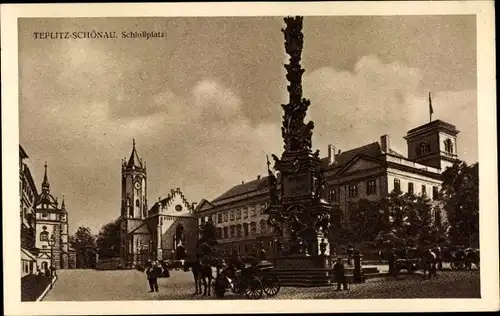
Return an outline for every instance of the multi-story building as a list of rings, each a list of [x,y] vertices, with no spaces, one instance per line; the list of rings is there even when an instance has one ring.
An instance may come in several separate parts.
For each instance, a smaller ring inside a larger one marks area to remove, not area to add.
[[[36,227],[34,206],[38,195],[36,186],[33,179],[29,168],[24,160],[29,158],[22,146],[20,144],[19,149],[20,158],[19,162],[20,178],[20,206],[21,240],[21,272],[22,276],[36,272],[37,267],[36,263],[36,259],[38,251],[35,241]]]
[[[332,145],[328,145],[328,155],[321,160],[323,173],[327,181],[328,199],[332,205],[337,205],[340,211],[343,225],[349,225],[349,204],[363,199],[376,200],[386,196],[393,191],[408,192],[436,199],[442,183],[441,173],[449,166],[458,161],[457,148],[457,131],[455,126],[440,120],[436,120],[408,131],[406,137],[408,152],[406,157],[391,148],[389,135],[382,135],[379,142],[375,142],[343,152],[337,149]],[[244,255],[251,254],[253,247],[259,248],[262,240],[267,251],[275,251],[276,247],[271,228],[266,225],[267,216],[261,213],[269,200],[268,177],[260,178],[256,180],[235,186],[213,201],[202,200],[196,210],[199,226],[211,219],[218,229],[222,249],[228,254],[235,250]],[[436,221],[441,222],[444,214],[438,211],[432,215]],[[255,209],[255,218],[248,215]]]
[[[189,203],[180,189],[171,190],[165,199],[160,198],[148,211],[147,188],[147,176],[146,163],[142,161],[137,152],[134,139],[131,155],[129,159],[122,162],[122,175],[121,214],[116,222],[120,227],[120,260],[123,267],[132,267],[138,264],[143,264],[145,260],[151,259],[155,260],[168,259],[182,259],[195,250],[197,238],[197,227],[193,204]]]
[[[196,209],[199,227],[209,220],[213,222],[217,229],[218,240],[221,253],[228,256],[235,253],[245,256],[249,256],[260,250],[262,246],[268,251],[275,251],[276,243],[273,233],[267,222],[267,216],[263,213],[267,206],[269,198],[267,177],[259,177],[255,180],[235,186],[217,198],[212,201],[202,200]]]
[[[66,209],[64,197],[61,204],[53,196],[50,191],[50,186],[47,173],[47,163],[45,165],[44,179],[42,185],[42,193],[37,197],[35,205],[36,223],[36,246],[39,250],[37,258],[37,264],[39,269],[44,270],[52,266],[58,269],[76,268],[75,251],[69,246],[68,235],[68,213]]]

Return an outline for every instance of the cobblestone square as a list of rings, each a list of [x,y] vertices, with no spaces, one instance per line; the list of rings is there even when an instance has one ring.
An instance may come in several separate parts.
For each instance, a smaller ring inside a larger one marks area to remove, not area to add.
[[[215,299],[215,296],[205,297],[201,295],[194,295],[194,287],[191,272],[171,271],[171,277],[159,279],[160,292],[150,294],[145,274],[134,270],[97,271],[88,269],[89,270],[65,270],[59,271],[59,278],[54,287],[45,297],[43,301],[88,301],[131,300],[198,300]],[[396,278],[388,277],[370,279],[364,284],[351,284],[349,291],[336,292],[336,286],[308,288],[283,287],[276,297],[270,298],[263,295],[262,299],[362,299],[385,298],[480,298],[480,275],[478,271],[443,271],[439,273],[437,279],[424,280],[420,274],[408,275],[401,275]],[[228,293],[224,299],[246,299],[246,297]]]

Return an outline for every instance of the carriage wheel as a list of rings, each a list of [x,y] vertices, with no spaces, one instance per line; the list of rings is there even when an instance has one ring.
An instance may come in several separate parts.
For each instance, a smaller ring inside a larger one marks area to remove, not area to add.
[[[458,268],[455,262],[451,261],[453,262],[450,262],[450,267],[454,270],[458,269]]]
[[[441,270],[442,270],[443,266],[442,262],[439,262],[438,265],[438,269]]]
[[[280,290],[281,286],[281,285],[280,281],[278,277],[274,275],[268,275],[263,278],[262,283],[263,287],[263,291],[269,296],[273,296],[277,295]]]
[[[245,285],[244,285],[242,280],[238,278],[236,278],[235,277],[233,286],[231,288],[232,292],[239,295],[244,294],[244,293],[243,289]]]
[[[245,283],[245,289],[244,291],[248,299],[259,299],[261,298],[263,293],[263,289],[262,284],[259,279],[255,277],[250,277]]]

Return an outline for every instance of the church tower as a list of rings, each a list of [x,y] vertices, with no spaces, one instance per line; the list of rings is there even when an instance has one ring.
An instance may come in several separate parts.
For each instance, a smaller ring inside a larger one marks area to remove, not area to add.
[[[436,120],[410,130],[404,138],[407,142],[408,154],[409,159],[422,164],[439,169],[443,171],[448,167],[453,165],[453,163],[458,162],[457,141],[457,136],[459,132],[454,125],[448,123],[440,120]]]
[[[145,164],[139,157],[135,145],[135,140],[134,138],[132,151],[129,159],[122,162],[122,175],[121,214],[123,218],[144,220],[147,216],[147,207],[146,184],[147,177]]]
[[[134,238],[129,234],[143,224],[148,215],[147,212],[147,182],[146,165],[139,156],[136,149],[135,139],[134,138],[132,151],[128,160],[124,159],[122,162],[122,177],[120,231],[120,255],[123,266],[131,266],[136,259],[134,259],[137,251]]]

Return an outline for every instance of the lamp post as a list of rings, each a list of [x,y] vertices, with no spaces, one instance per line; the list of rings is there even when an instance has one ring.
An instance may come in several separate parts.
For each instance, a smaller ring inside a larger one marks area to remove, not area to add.
[[[50,273],[52,279],[52,272],[54,268],[53,252],[53,248],[55,244],[55,239],[54,235],[51,235],[50,239],[48,241],[49,247],[50,245],[51,253],[50,265],[51,275]],[[52,288],[52,280],[49,281],[51,281],[50,288]]]

